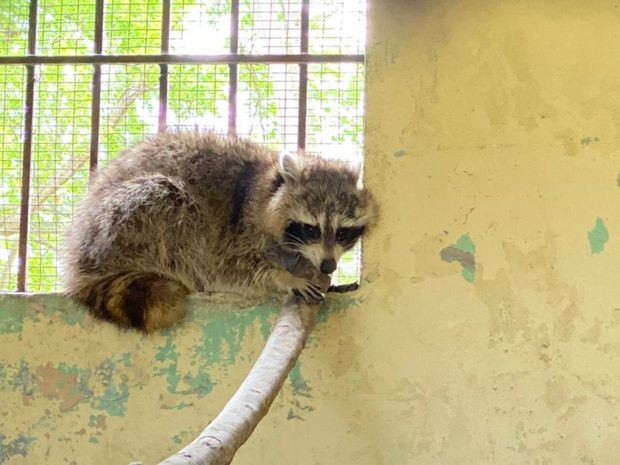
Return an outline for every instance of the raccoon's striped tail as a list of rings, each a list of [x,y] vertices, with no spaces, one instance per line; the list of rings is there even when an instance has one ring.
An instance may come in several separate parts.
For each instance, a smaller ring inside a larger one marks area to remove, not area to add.
[[[190,292],[188,288],[181,283],[156,273],[131,271],[112,275],[93,283],[79,291],[74,296],[89,307],[93,315],[99,318],[113,322],[122,327],[131,327],[147,332],[170,326],[181,319],[185,313],[185,298]]]

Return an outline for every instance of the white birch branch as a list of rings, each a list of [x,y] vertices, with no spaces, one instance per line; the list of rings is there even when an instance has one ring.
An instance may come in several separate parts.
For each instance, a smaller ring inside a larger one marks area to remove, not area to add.
[[[226,465],[230,464],[236,452],[247,440],[259,422],[266,414],[298,357],[313,326],[318,309],[318,305],[308,305],[290,296],[285,302],[263,350],[247,377],[217,417],[208,425],[196,439],[181,450],[158,465]]]

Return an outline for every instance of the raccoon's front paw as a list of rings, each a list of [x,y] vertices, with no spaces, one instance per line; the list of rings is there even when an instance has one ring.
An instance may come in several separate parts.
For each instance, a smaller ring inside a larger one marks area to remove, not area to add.
[[[321,302],[325,297],[320,288],[309,282],[306,287],[302,288],[303,287],[292,289],[293,294],[298,297],[303,299],[306,303],[311,304],[317,304]]]
[[[304,276],[298,276],[282,270],[277,273],[275,278],[277,287],[283,290],[290,292],[299,297],[309,304],[315,304],[320,302],[325,298],[324,294],[329,286],[330,282],[330,277],[319,273],[318,270],[314,273],[308,273]]]
[[[299,284],[293,285],[293,293],[299,297],[303,298],[307,303],[312,304],[320,303],[325,297],[325,293],[329,287],[331,280],[330,276],[320,273],[311,273],[311,276],[303,277],[297,276],[295,277]]]

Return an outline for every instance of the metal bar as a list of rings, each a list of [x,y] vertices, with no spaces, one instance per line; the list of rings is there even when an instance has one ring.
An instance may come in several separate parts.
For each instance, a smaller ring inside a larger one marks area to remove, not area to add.
[[[167,126],[168,89],[168,64],[161,63],[159,66],[160,68],[159,85],[159,103],[158,126],[158,132],[161,132],[165,130]],[[170,20],[171,3],[170,0],[162,0],[162,15],[161,38],[161,51],[162,55],[167,55],[169,52],[169,42]]]
[[[302,150],[305,149],[306,143],[307,109],[308,66],[307,63],[300,63],[299,86],[298,122],[298,149]],[[301,36],[300,51],[307,56],[309,39],[309,0],[302,0],[301,19]]]
[[[92,179],[92,174],[96,169],[98,162],[99,136],[100,134],[100,114],[101,92],[101,64],[93,64],[92,94],[91,109],[91,127],[90,150],[89,179]],[[95,19],[94,50],[95,54],[101,55],[103,48],[103,28],[104,6],[104,0],[97,0],[96,5]]]
[[[92,173],[96,170],[98,163],[98,153],[100,129],[100,113],[101,91],[101,65],[96,63],[93,67],[92,93],[91,108],[91,127],[90,148],[89,179],[91,179]]]
[[[306,143],[307,110],[307,94],[308,72],[308,66],[305,64],[299,64],[300,71],[299,78],[299,93],[298,116],[298,149],[302,150],[305,149]]]
[[[34,101],[35,67],[30,64],[27,68],[26,99],[25,104],[23,147],[22,174],[19,234],[18,253],[17,292],[24,292],[26,287],[27,253],[31,172]],[[32,55],[36,54],[36,40],[37,18],[38,0],[31,0],[29,12],[28,47],[28,53]]]
[[[309,49],[308,47],[309,41],[309,0],[302,0],[301,21],[301,35],[300,52],[303,54],[307,54]]]
[[[321,63],[364,63],[364,54],[261,54],[253,55],[241,54],[195,55],[182,54],[174,55],[158,54],[160,55],[87,55],[65,56],[0,56],[0,65],[14,65],[21,64],[25,65],[48,64],[222,64],[259,63],[263,64],[278,63],[298,64]]]
[[[104,8],[104,0],[96,0],[95,24],[94,39],[94,53],[101,56],[103,49],[103,30]]]
[[[238,71],[238,67],[236,63],[231,63],[229,66],[229,81],[228,104],[228,135],[236,135],[237,94]],[[232,0],[231,5],[231,21],[230,30],[231,34],[230,45],[230,49],[231,55],[237,55],[238,51],[239,33],[239,0]]]
[[[162,0],[162,15],[161,38],[161,53],[165,55],[169,53],[169,40],[170,28],[171,6],[171,0]]]
[[[160,64],[159,87],[159,102],[158,125],[158,132],[162,132],[166,130],[167,126],[167,117],[168,95],[168,64]]]

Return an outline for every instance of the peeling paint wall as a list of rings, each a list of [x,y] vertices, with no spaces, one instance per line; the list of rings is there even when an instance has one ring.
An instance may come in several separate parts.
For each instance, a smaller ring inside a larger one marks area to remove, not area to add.
[[[617,265],[620,260],[619,174],[620,126],[620,8],[612,1],[370,1],[365,182],[375,190],[384,212],[379,229],[364,245],[364,287],[350,298],[334,297],[326,307],[311,340],[271,411],[238,456],[235,464],[351,464],[360,465],[423,464],[567,464],[616,465],[620,433],[620,301]],[[276,310],[275,303],[243,302],[224,298],[192,299],[187,323],[172,331],[145,337],[93,321],[82,310],[55,296],[25,298],[1,296],[0,310],[0,463],[94,465],[159,460],[191,439],[217,413],[247,372],[261,348]]]
[[[245,376],[262,348],[278,309],[276,302],[247,302],[228,296],[190,299],[187,322],[174,329],[147,336],[117,329],[111,325],[94,320],[81,308],[56,295],[15,296],[0,295],[0,462],[4,464],[93,464],[128,463],[133,460],[143,460],[146,464],[157,462],[193,439],[212,417],[216,415]],[[270,444],[277,428],[289,429],[288,424],[294,424],[301,429],[306,417],[315,410],[313,387],[305,361],[299,361],[291,373],[282,394],[276,402],[270,433],[268,427],[263,428],[266,444]],[[356,301],[345,297],[329,303],[320,312],[318,328],[347,310],[356,308]],[[319,342],[313,338],[308,345],[315,348]]]
[[[620,189],[617,181],[620,168],[620,5],[611,1],[378,1],[371,1],[366,126],[368,184],[378,192],[384,218],[377,235],[364,246],[367,301],[348,318],[364,348],[359,354],[374,397],[359,423],[368,429],[373,421],[379,445],[367,459],[350,445],[346,463],[383,464],[617,464],[620,436]]]

